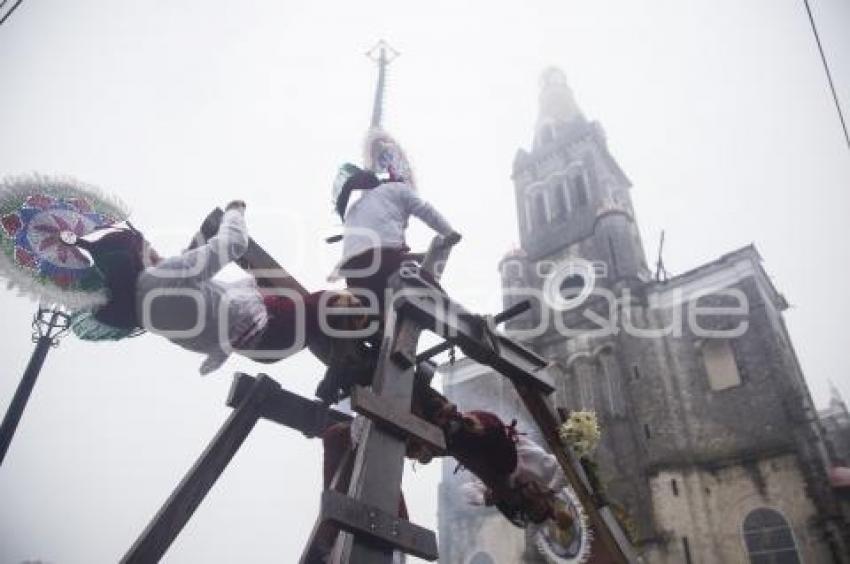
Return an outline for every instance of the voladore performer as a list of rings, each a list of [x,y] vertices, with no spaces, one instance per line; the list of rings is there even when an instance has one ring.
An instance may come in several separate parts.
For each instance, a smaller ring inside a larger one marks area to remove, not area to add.
[[[469,489],[469,502],[474,505],[495,505],[515,526],[535,529],[541,550],[551,562],[582,562],[590,552],[585,517],[554,457],[517,431],[515,421],[507,425],[497,414],[487,411],[462,411],[430,386],[417,382],[414,392],[412,412],[442,429],[445,435],[448,454],[476,477]],[[388,280],[399,268],[408,253],[405,234],[411,216],[419,218],[452,245],[462,239],[444,217],[418,194],[411,165],[400,145],[385,131],[374,129],[367,136],[363,169],[349,163],[341,166],[333,188],[335,208],[344,223],[342,258],[330,278],[344,277],[351,292],[362,300],[377,300],[382,313],[393,300]],[[328,488],[347,451],[357,440],[356,424],[342,423],[330,427],[323,435],[324,455],[324,486]],[[311,558],[319,563],[329,556],[335,536],[333,525],[325,524],[318,534]],[[422,463],[428,463],[436,453],[415,440],[408,440],[407,456]],[[407,512],[402,495],[399,511],[400,517],[407,518]],[[349,206],[350,194],[360,192],[360,198]]]

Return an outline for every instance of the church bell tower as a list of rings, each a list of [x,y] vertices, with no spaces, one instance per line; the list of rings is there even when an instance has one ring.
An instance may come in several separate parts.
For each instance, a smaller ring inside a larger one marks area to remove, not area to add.
[[[519,150],[514,160],[512,177],[514,184],[521,246],[502,261],[503,288],[537,288],[547,303],[568,309],[570,302],[583,300],[594,287],[606,287],[615,291],[625,286],[636,287],[649,280],[650,275],[636,223],[629,191],[631,184],[609,152],[602,126],[584,116],[562,70],[551,67],[543,72],[540,80],[539,109],[531,151]]]
[[[641,536],[652,535],[649,495],[645,481],[630,472],[608,472],[622,464],[634,468],[641,466],[641,440],[634,422],[636,410],[628,383],[635,366],[630,339],[618,329],[604,329],[593,319],[616,319],[609,311],[627,291],[639,302],[652,282],[638,229],[630,195],[631,183],[609,152],[601,124],[586,119],[561,69],[550,68],[541,73],[539,107],[531,150],[518,150],[512,171],[515,193],[520,245],[499,263],[505,307],[529,298],[532,310],[508,323],[506,327],[538,353],[553,360],[560,370],[554,402],[565,411],[593,410],[605,432],[596,456],[610,493],[625,506],[640,525]]]

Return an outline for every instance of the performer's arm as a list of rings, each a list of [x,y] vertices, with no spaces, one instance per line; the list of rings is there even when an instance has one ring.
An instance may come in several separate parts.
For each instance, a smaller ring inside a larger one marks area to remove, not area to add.
[[[218,233],[202,245],[178,255],[165,259],[154,267],[150,274],[156,274],[158,270],[166,278],[179,278],[185,280],[199,281],[211,278],[229,263],[241,257],[247,249],[249,242],[244,216],[244,204],[231,203],[225,212]]]
[[[441,235],[446,236],[454,232],[454,230],[445,218],[430,204],[421,198],[412,188],[405,184],[399,187],[402,200],[407,211],[412,215],[418,218]]]

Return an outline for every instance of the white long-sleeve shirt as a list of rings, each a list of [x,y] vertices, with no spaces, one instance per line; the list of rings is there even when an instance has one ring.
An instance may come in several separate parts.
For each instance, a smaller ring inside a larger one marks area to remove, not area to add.
[[[547,452],[539,445],[524,435],[518,435],[516,444],[518,459],[516,468],[510,477],[511,485],[527,482],[536,482],[548,489],[559,490],[568,483],[557,459],[554,455]]]
[[[336,277],[340,266],[350,259],[372,248],[402,248],[405,244],[404,234],[411,216],[415,216],[441,235],[447,235],[453,231],[452,227],[436,209],[420,197],[410,185],[402,182],[385,182],[372,189],[364,191],[359,199],[351,205],[345,216],[343,239],[343,256],[331,277]]]
[[[534,482],[545,488],[556,491],[568,485],[566,478],[555,456],[545,451],[540,445],[523,435],[519,435],[516,442],[517,456],[517,465],[508,478],[511,488],[523,483]],[[467,503],[474,505],[484,505],[487,487],[477,477],[473,477],[471,481],[462,486],[462,493]]]
[[[218,233],[203,245],[166,259],[144,270],[139,277],[137,285],[137,309],[142,326],[151,333],[159,334],[186,349],[208,355],[199,370],[203,375],[218,369],[228,358],[233,343],[248,343],[266,327],[269,317],[253,277],[229,283],[212,279],[224,266],[242,256],[247,248],[249,240],[242,210],[231,209],[225,212]]]

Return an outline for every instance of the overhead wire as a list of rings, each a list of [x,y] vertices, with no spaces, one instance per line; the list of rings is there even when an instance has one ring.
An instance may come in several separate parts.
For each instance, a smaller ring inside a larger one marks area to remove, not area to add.
[[[836,90],[832,75],[824,51],[820,37],[808,0],[804,0],[804,3],[824,68],[830,89],[837,111],[848,148],[850,148],[850,136]]]
[[[0,25],[2,25],[11,15],[15,10],[22,2],[24,0],[17,0],[8,11],[0,20]],[[6,4],[8,0],[2,0],[2,4],[0,4],[0,9]]]

